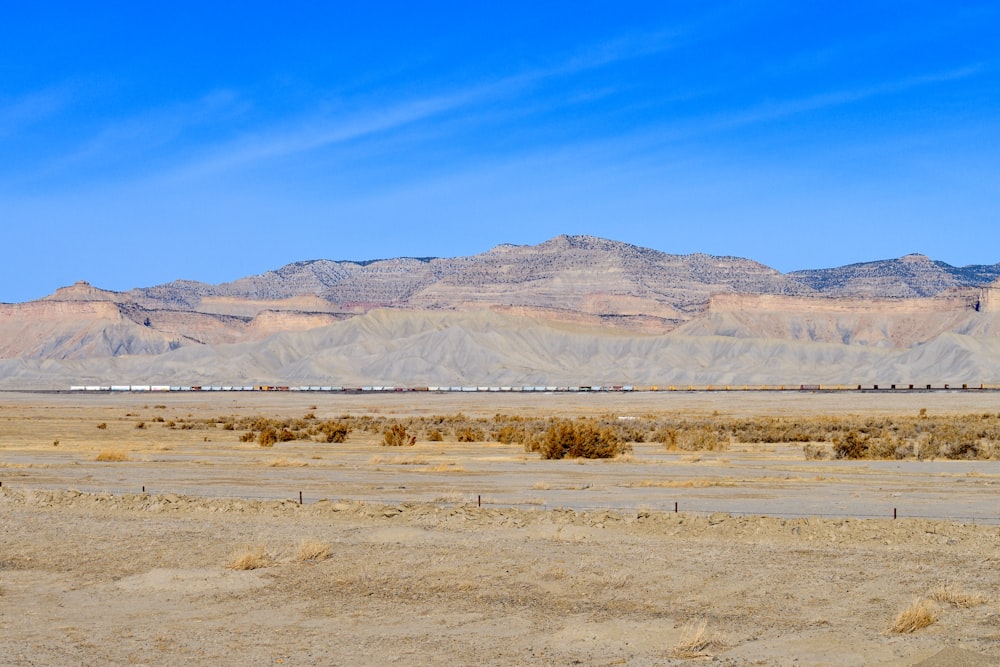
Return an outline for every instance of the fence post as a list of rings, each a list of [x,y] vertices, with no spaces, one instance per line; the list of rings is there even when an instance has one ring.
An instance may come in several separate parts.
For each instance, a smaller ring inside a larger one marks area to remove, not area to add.
[[[303,500],[302,491],[299,491],[299,504],[301,505],[303,504]]]
[[[895,520],[897,517],[897,510],[894,506],[893,511],[893,519]]]
[[[477,495],[477,507],[481,507],[481,495]]]
[[[675,505],[674,512],[677,513],[678,513],[678,503],[679,502],[675,501]]]

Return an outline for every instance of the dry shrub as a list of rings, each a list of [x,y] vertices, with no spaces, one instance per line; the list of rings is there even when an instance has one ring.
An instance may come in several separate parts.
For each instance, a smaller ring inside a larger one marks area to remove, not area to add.
[[[456,430],[455,435],[457,442],[464,443],[470,443],[481,442],[485,439],[485,435],[482,429],[474,426],[465,426]]]
[[[427,440],[433,442],[439,442],[443,441],[443,435],[440,430],[435,428],[430,430],[427,434]]]
[[[260,447],[273,447],[278,441],[278,431],[273,427],[267,427],[261,431],[257,437],[257,442]]]
[[[293,559],[298,562],[316,562],[326,560],[332,556],[332,546],[328,543],[318,539],[308,539],[300,542],[298,549]]]
[[[404,446],[411,446],[415,445],[416,440],[415,436],[411,436],[404,425],[397,423],[388,427],[383,433],[383,438],[382,445],[391,447]]]
[[[100,422],[102,423],[97,424],[97,428],[101,430],[103,430],[107,429],[107,424],[104,422]]]
[[[943,604],[951,604],[960,608],[969,608],[986,604],[990,601],[989,597],[980,593],[969,593],[960,591],[947,584],[942,584],[932,590],[929,596],[930,599]]]
[[[494,439],[501,444],[523,443],[525,438],[525,433],[523,427],[506,425],[499,428],[494,435]]]
[[[727,449],[729,444],[728,439],[708,425],[683,431],[678,435],[676,447],[686,451],[721,451]]]
[[[104,462],[124,462],[129,461],[129,456],[127,452],[120,450],[112,450],[106,449],[100,451],[95,458],[95,461]]]
[[[266,550],[262,545],[255,547],[248,547],[234,554],[225,566],[229,569],[244,571],[265,568],[274,564],[274,559]]]
[[[578,421],[558,420],[551,424],[542,436],[537,449],[544,459],[577,458],[612,458],[632,450],[631,446],[620,439],[613,429],[601,427],[590,421]]]
[[[910,606],[900,612],[890,628],[890,632],[898,634],[908,634],[929,626],[937,620],[938,614],[932,602],[928,599],[915,599]]]
[[[822,460],[826,458],[827,454],[826,448],[812,443],[809,443],[803,446],[803,452],[807,460]]]
[[[699,623],[688,623],[682,630],[681,636],[671,650],[671,657],[682,659],[690,659],[710,657],[709,649],[720,647],[721,643],[706,631],[707,625],[706,620]]]
[[[678,432],[676,428],[660,427],[655,430],[651,437],[651,441],[660,443],[669,451],[675,451],[678,447]]]
[[[856,430],[852,429],[834,440],[834,456],[838,459],[860,459],[865,458],[868,454],[868,441],[869,437],[860,433]]]
[[[322,439],[329,443],[344,443],[351,430],[350,424],[339,420],[333,420],[322,423],[316,430],[322,435]]]

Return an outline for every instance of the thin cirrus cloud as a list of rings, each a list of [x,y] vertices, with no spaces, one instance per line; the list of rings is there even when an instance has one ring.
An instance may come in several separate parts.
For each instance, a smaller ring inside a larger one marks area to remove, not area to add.
[[[871,99],[903,93],[911,90],[973,77],[988,70],[982,63],[960,68],[884,81],[872,85],[831,91],[744,106],[731,110],[700,114],[679,123],[668,120],[667,124],[656,130],[642,132],[642,141],[647,149],[674,142],[700,138],[724,132],[765,124],[795,116],[861,102]]]
[[[71,104],[73,97],[72,86],[63,85],[30,92],[13,99],[6,99],[0,98],[0,140],[10,137],[23,130],[39,123],[59,113]]]
[[[149,152],[181,141],[186,133],[206,127],[214,126],[238,116],[247,110],[249,103],[241,99],[235,92],[228,90],[216,90],[195,100],[176,104],[128,118],[119,119],[107,124],[88,140],[74,150],[60,157],[49,165],[48,172],[55,172],[82,165],[115,162],[128,157]]]
[[[672,47],[669,39],[677,33],[660,32],[638,35],[606,42],[572,55],[559,62],[516,74],[498,77],[454,91],[405,101],[378,110],[364,109],[345,116],[333,117],[322,114],[301,117],[275,127],[248,133],[244,136],[221,146],[210,148],[205,155],[174,170],[170,177],[177,179],[197,178],[250,166],[270,160],[285,158],[395,131],[417,123],[454,113],[472,110],[492,102],[515,99],[533,87],[550,80],[571,76],[627,60],[656,54]]]

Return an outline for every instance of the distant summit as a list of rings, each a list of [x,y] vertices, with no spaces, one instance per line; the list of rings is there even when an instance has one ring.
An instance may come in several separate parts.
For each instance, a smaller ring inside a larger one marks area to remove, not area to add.
[[[940,261],[934,261],[925,255],[913,253],[901,258],[858,263],[836,268],[806,270],[790,272],[786,275],[827,296],[857,296],[899,298],[908,298],[933,296],[954,288],[984,286],[1000,277],[1000,265],[955,267]]]

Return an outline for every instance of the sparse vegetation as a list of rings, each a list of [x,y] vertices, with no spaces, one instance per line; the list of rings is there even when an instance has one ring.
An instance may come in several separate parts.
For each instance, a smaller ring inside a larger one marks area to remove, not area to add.
[[[770,416],[734,418],[715,414],[703,416],[635,415],[604,414],[570,421],[586,422],[602,433],[604,442],[621,442],[619,454],[627,452],[631,443],[658,442],[668,451],[697,452],[725,451],[736,445],[760,445],[801,443],[804,458],[815,460],[832,457],[838,459],[1000,459],[1000,413],[933,415],[923,409],[908,415],[874,416],[851,415],[786,417]],[[267,448],[292,439],[341,444],[357,434],[370,440],[373,436],[389,447],[416,444],[418,436],[429,442],[490,442],[519,445],[532,452],[541,452],[542,443],[557,419],[498,414],[491,418],[471,417],[461,413],[418,417],[392,417],[344,414],[334,419],[319,419],[311,411],[300,418],[271,418],[260,416],[183,417],[163,422],[164,428],[185,430],[216,429],[236,431],[240,442],[255,442]],[[148,422],[132,422],[137,430],[148,429]],[[104,431],[109,425],[103,421],[98,427]],[[397,437],[404,430],[406,439]]]
[[[577,458],[612,458],[626,452],[631,451],[631,445],[622,441],[612,429],[598,425],[589,420],[555,420],[537,441],[528,446],[529,451],[538,451],[544,459]]]
[[[272,459],[265,464],[270,467],[307,467],[309,463],[302,461],[297,461],[284,458],[277,459]]]
[[[267,427],[258,434],[257,438],[257,442],[260,447],[271,447],[278,442],[278,431],[272,427]]]
[[[457,442],[468,443],[480,442],[485,440],[485,435],[482,429],[475,426],[466,425],[466,426],[456,429],[455,434]]]
[[[226,565],[228,569],[244,571],[265,568],[274,564],[274,559],[267,551],[264,546],[258,546],[254,547],[248,547],[239,551],[233,555]]]
[[[938,619],[938,613],[932,602],[928,598],[915,599],[912,604],[898,614],[890,629],[890,633],[901,634],[909,634],[933,624]]]
[[[309,539],[301,541],[293,560],[299,562],[317,562],[325,560],[332,556],[332,546],[328,543],[318,539]]]
[[[943,584],[934,588],[929,595],[930,599],[943,604],[950,604],[956,607],[963,608],[969,608],[990,603],[990,598],[982,593],[974,592],[966,592],[958,590],[950,585]]]
[[[121,450],[114,450],[106,449],[100,451],[95,458],[95,461],[102,462],[125,462],[130,460],[128,453]]]
[[[812,443],[808,443],[803,446],[803,452],[807,460],[821,460],[827,458],[827,450],[821,446]]]
[[[682,630],[681,636],[671,650],[671,657],[682,659],[691,659],[711,657],[710,649],[720,647],[721,643],[707,632],[707,621],[702,621],[698,623],[688,623]]]
[[[398,422],[389,426],[383,433],[383,438],[382,442],[383,446],[397,447],[400,446],[411,446],[415,444],[416,438],[408,433],[407,428]]]

